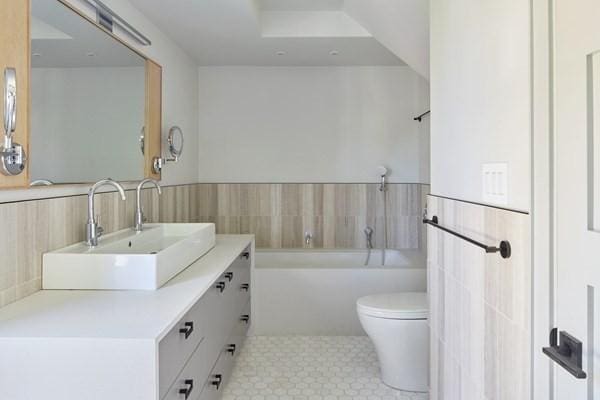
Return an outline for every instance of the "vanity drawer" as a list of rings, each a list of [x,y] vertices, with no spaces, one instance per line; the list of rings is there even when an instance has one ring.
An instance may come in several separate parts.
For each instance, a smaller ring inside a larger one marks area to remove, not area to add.
[[[165,395],[166,391],[171,385],[173,381],[178,375],[198,345],[203,339],[205,335],[206,316],[207,312],[210,307],[209,301],[203,297],[186,314],[159,343],[159,385],[161,398]]]
[[[229,340],[225,348],[226,351],[235,356],[239,355],[242,348],[247,335],[248,330],[251,323],[250,306],[251,308],[250,302],[248,302],[241,312],[236,324],[232,330]]]
[[[221,398],[225,385],[228,383],[234,363],[234,358],[230,353],[223,351],[219,357],[214,367],[210,373],[200,397],[201,400],[213,400]]]
[[[233,285],[236,292],[235,297],[235,310],[239,313],[249,300],[251,293],[251,281],[249,252],[243,252],[232,265],[231,269],[234,274],[234,280]],[[248,253],[248,259],[243,255]]]
[[[215,361],[223,348],[237,318],[236,301],[237,290],[233,286],[226,278],[226,287],[224,291],[217,289],[212,289],[206,294],[209,298],[212,305],[205,314],[206,338],[207,356],[209,360]],[[232,272],[231,269],[226,272]]]
[[[206,380],[206,377],[211,366],[206,356],[206,348],[202,340],[196,349],[182,371],[167,391],[162,400],[195,400],[199,398],[202,391],[203,385]]]

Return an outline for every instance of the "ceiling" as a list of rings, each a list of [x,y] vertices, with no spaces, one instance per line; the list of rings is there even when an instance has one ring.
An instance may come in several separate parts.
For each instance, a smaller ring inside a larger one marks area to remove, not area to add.
[[[344,0],[256,0],[257,5],[261,10],[276,11],[339,11],[343,10],[344,4]]]
[[[181,0],[176,2],[160,0],[131,0],[129,1],[197,61],[199,65],[311,66],[334,65],[406,65],[403,61],[379,42],[362,26],[344,12],[344,0]]]

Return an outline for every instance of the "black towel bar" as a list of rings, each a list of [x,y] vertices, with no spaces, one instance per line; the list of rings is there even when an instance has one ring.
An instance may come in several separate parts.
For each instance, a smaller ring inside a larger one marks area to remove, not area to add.
[[[423,117],[427,116],[432,111],[428,110],[430,111],[427,111],[420,115],[412,119],[415,121],[422,122]]]
[[[464,240],[483,249],[488,253],[500,253],[502,257],[506,259],[511,257],[511,244],[507,241],[501,241],[498,247],[493,246],[489,246],[480,242],[444,227],[439,225],[437,216],[433,216],[432,219],[423,218],[423,224],[428,224],[434,227],[451,234]]]

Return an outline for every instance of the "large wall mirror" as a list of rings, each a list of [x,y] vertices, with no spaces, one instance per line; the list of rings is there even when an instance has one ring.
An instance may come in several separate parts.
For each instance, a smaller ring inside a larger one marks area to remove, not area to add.
[[[156,114],[148,119],[148,114],[157,110],[148,110],[148,104],[157,103],[148,101],[148,95],[160,96],[160,89],[155,93],[148,93],[147,85],[160,87],[160,83],[148,82],[148,60],[118,39],[61,1],[55,0],[31,0],[31,72],[30,157],[30,181],[36,184],[65,184],[93,182],[106,177],[121,181],[141,180],[148,175],[147,160],[141,147],[140,137],[145,131],[147,148],[152,132],[158,130],[158,140],[160,144],[160,126],[146,126],[149,120],[156,120]]]

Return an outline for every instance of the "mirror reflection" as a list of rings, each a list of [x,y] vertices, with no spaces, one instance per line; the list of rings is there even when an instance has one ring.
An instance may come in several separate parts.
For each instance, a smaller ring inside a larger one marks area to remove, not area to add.
[[[63,4],[59,1],[32,0],[31,39],[31,110],[30,179],[37,184],[82,183],[91,182],[108,177],[121,181],[140,180],[144,175],[144,160],[140,145],[140,137],[145,121],[145,59],[135,52]]]

